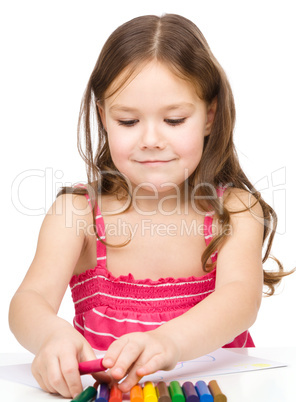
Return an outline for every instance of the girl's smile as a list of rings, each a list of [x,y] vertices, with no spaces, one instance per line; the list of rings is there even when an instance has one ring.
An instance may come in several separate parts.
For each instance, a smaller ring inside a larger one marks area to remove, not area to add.
[[[196,89],[192,84],[176,75],[163,63],[153,60],[140,69],[136,75],[129,79],[126,85],[109,97],[108,92],[114,90],[122,78],[120,75],[111,85],[107,92],[104,104],[99,106],[101,118],[108,135],[108,141],[112,158],[117,169],[127,177],[133,187],[140,186],[147,189],[153,187],[154,191],[163,192],[183,184],[185,171],[188,177],[193,173],[200,161],[203,149],[204,137],[209,134],[215,113],[215,104],[208,106],[197,94]]]
[[[137,162],[144,166],[155,167],[163,166],[167,164],[176,160],[174,157],[173,159],[163,160],[146,160],[140,161],[142,160],[135,161]]]

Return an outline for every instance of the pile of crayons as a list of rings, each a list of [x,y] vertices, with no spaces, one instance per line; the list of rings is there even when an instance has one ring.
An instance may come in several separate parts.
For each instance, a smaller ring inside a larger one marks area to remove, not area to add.
[[[139,384],[135,385],[131,390],[129,396],[130,402],[226,402],[227,400],[226,396],[222,393],[220,388],[215,380],[211,380],[208,385],[203,381],[197,381],[195,385],[191,382],[188,381],[181,385],[178,381],[171,381],[168,386],[165,382],[159,382],[155,385],[149,381],[145,382],[143,387]],[[75,397],[72,401],[75,402],[122,402],[123,396],[117,385],[113,385],[110,390],[108,384],[101,384],[98,389],[98,386],[96,382],[94,386],[87,387],[83,392]]]

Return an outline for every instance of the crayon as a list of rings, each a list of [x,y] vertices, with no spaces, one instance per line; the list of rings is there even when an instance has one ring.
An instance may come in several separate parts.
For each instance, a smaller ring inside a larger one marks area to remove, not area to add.
[[[98,388],[100,384],[100,382],[98,381],[96,381],[93,386],[94,388],[98,389]]]
[[[96,402],[108,402],[109,400],[109,396],[110,392],[108,384],[102,383],[100,386],[98,393],[98,395],[95,401]]]
[[[157,399],[156,391],[154,385],[151,381],[146,381],[148,382],[145,382],[143,391],[144,397],[144,402],[158,402]]]
[[[198,402],[200,401],[195,387],[192,382],[186,381],[188,382],[183,383],[182,388],[186,401],[187,402]]]
[[[200,399],[200,402],[214,402],[213,397],[209,390],[209,389],[204,381],[197,381],[195,385],[196,390]]]
[[[156,393],[158,398],[158,402],[171,402],[171,399],[169,391],[167,386],[165,382],[161,381],[156,385]]]
[[[100,358],[102,359],[97,359],[89,361],[81,362],[79,364],[79,371],[81,375],[94,373],[95,372],[104,371],[107,369],[103,366],[102,361],[104,359]]]
[[[122,402],[122,391],[118,388],[117,384],[114,384],[111,389],[110,391],[109,398],[109,402]]]
[[[88,402],[93,401],[93,400],[97,394],[97,391],[95,387],[89,386],[73,399],[71,400],[74,402]]]
[[[130,390],[130,402],[144,402],[144,398],[143,391],[141,385],[137,384]]]
[[[222,392],[218,384],[215,380],[213,380],[209,382],[208,386],[212,395],[214,399],[214,402],[227,402],[227,398]]]
[[[169,391],[171,396],[172,402],[185,402],[185,397],[181,387],[178,381],[171,381],[169,385]]]

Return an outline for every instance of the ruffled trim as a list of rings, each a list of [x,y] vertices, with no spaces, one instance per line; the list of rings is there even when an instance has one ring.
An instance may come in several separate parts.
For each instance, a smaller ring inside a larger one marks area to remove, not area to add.
[[[159,278],[158,280],[146,279],[135,279],[133,275],[130,273],[127,275],[121,275],[118,277],[116,277],[103,266],[98,265],[94,268],[86,271],[80,274],[72,276],[69,284],[71,288],[72,288],[82,282],[84,282],[98,275],[103,275],[112,282],[115,283],[123,282],[127,284],[133,284],[150,285],[155,286],[165,284],[172,284],[197,281],[202,282],[208,280],[216,275],[216,267],[210,272],[202,276],[198,277],[192,276],[188,277],[174,278],[175,277]]]

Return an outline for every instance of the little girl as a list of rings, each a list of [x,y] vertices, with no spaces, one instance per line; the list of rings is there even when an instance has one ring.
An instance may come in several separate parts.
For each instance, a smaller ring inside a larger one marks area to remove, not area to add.
[[[10,326],[20,343],[36,355],[32,367],[33,373],[43,390],[73,397],[82,390],[77,362],[95,359],[94,349],[106,353],[102,364],[110,370],[95,377],[102,381],[121,381],[120,389],[126,393],[141,377],[161,369],[171,370],[178,361],[196,358],[221,347],[249,347],[254,345],[248,330],[255,320],[261,301],[263,283],[268,286],[270,295],[274,292],[274,287],[285,274],[279,263],[279,272],[267,273],[262,269],[262,244],[269,237],[263,263],[268,258],[276,226],[276,215],[255,190],[240,167],[233,144],[235,109],[231,89],[225,74],[198,28],[190,21],[177,15],[139,17],[127,22],[114,31],[105,44],[90,78],[83,100],[79,122],[79,134],[85,133],[85,145],[78,148],[88,167],[88,183],[62,189],[46,216],[41,228],[36,254],[25,278],[13,298],[10,310]],[[74,327],[56,315],[69,282],[75,307]]]

